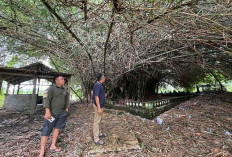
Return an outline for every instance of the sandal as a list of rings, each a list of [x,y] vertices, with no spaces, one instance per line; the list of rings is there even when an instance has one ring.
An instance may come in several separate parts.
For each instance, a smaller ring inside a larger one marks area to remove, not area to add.
[[[104,133],[103,133],[98,137],[103,138],[104,138],[108,136]]]
[[[53,149],[50,148],[51,151],[57,152],[61,152],[61,148],[59,148],[55,147],[57,148]]]
[[[103,145],[105,143],[101,140],[97,140],[99,141],[94,143],[98,145]]]

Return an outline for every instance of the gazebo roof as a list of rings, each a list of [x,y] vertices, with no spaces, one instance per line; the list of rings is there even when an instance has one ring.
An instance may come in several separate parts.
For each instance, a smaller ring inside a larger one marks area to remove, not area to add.
[[[54,77],[60,75],[65,76],[63,77],[67,78],[72,76],[72,74],[66,73],[58,72],[48,67],[40,62],[38,62],[22,67],[18,68],[0,67],[0,80],[4,80],[11,84],[15,85],[23,82],[28,81],[36,77],[45,79],[49,81],[53,81]]]

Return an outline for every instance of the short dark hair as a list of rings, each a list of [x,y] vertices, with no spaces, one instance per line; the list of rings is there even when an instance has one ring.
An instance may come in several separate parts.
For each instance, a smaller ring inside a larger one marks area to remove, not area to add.
[[[61,75],[56,75],[54,78],[54,83],[58,77],[65,77]]]
[[[97,76],[97,81],[100,81],[101,79],[104,75],[103,73],[99,73]]]

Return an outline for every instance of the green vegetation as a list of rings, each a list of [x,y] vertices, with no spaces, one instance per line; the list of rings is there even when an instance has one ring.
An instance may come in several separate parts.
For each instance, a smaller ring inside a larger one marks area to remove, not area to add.
[[[223,82],[223,84],[228,92],[232,92],[232,80],[227,81]]]
[[[4,100],[5,96],[4,93],[4,89],[1,90],[0,99],[0,108],[2,108],[4,104]]]

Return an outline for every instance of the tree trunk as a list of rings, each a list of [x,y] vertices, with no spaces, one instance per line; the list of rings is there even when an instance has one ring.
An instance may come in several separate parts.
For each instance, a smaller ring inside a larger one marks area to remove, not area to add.
[[[2,93],[1,89],[2,91],[2,86],[3,82],[4,81],[0,80],[0,94]]]

